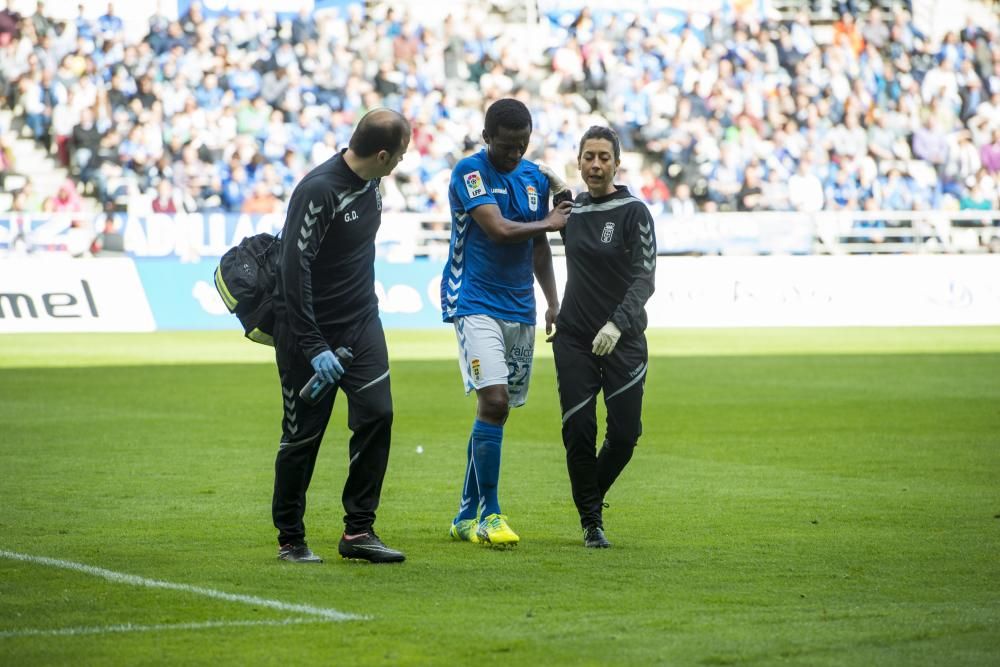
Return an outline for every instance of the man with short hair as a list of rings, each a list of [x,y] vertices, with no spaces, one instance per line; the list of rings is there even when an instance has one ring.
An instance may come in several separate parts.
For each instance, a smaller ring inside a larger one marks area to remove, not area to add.
[[[411,127],[402,115],[389,109],[374,109],[362,118],[349,141],[349,147],[308,172],[290,197],[284,229],[274,299],[276,317],[274,339],[283,400],[282,436],[276,460],[272,515],[278,533],[279,559],[301,563],[323,562],[306,544],[304,520],[306,493],[338,389],[343,389],[348,402],[348,425],[351,430],[348,473],[343,492],[345,530],[338,547],[340,556],[378,562],[403,562],[405,554],[384,545],[372,529],[388,459],[393,415],[387,351],[374,285],[375,237],[381,222],[380,179],[393,171],[408,149]],[[334,387],[313,406],[302,400],[298,394],[314,373]],[[343,347],[352,349],[353,362],[346,369],[332,350]]]
[[[520,539],[508,524],[499,504],[498,487],[503,427],[511,408],[525,403],[532,366],[536,318],[533,278],[537,278],[549,306],[545,312],[546,332],[551,332],[559,307],[549,245],[545,233],[564,228],[570,205],[566,202],[549,212],[550,180],[535,163],[524,159],[533,127],[529,110],[521,101],[510,98],[498,100],[487,109],[482,136],[487,148],[458,162],[453,171],[448,192],[453,225],[450,248],[440,287],[443,321],[454,324],[459,346],[459,364],[467,393],[477,391],[477,411],[467,450],[467,464],[459,511],[449,530],[453,539],[497,546],[514,546]]]

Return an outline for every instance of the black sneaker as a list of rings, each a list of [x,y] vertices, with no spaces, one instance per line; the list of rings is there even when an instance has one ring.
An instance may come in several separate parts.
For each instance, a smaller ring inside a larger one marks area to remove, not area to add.
[[[300,563],[322,563],[323,559],[311,551],[311,549],[304,543],[299,544],[286,544],[279,547],[278,559],[284,561]]]
[[[608,548],[612,546],[605,536],[602,527],[592,527],[584,528],[584,546],[588,548]]]
[[[405,560],[404,554],[385,545],[372,530],[361,534],[348,537],[346,533],[340,540],[338,548],[340,555],[344,558],[366,560],[373,563],[380,563],[401,562]]]

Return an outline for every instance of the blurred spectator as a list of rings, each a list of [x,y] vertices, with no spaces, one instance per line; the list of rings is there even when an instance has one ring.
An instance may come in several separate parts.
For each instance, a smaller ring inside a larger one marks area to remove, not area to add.
[[[837,210],[859,210],[858,187],[852,174],[845,168],[840,168],[836,173],[833,179],[827,186],[825,192],[825,199],[828,209]]]
[[[957,184],[965,183],[968,178],[975,175],[980,169],[982,165],[980,152],[974,146],[971,135],[968,131],[962,130],[955,138],[956,145],[953,150],[949,150],[949,158],[946,170],[948,181]]]
[[[913,155],[918,159],[925,161],[934,168],[938,176],[942,176],[942,172],[948,156],[948,142],[939,122],[936,118],[928,117],[922,125],[913,132]]]
[[[124,29],[124,25],[121,19],[115,15],[114,10],[113,3],[109,2],[107,5],[107,9],[106,13],[98,18],[97,23],[97,29],[104,41],[114,40],[121,36]]]
[[[997,208],[997,203],[995,197],[991,197],[986,191],[986,188],[981,180],[973,178],[973,185],[960,200],[960,206],[962,210],[989,210]]]
[[[45,38],[53,28],[53,23],[46,15],[44,2],[40,0],[36,3],[36,11],[30,16],[29,20],[35,35],[39,38]]]
[[[52,200],[51,206],[49,210],[56,213],[63,213],[67,212],[74,213],[83,211],[83,200],[77,191],[75,183],[68,178],[60,187],[56,195]]]
[[[23,187],[14,193],[14,197],[11,209],[13,212],[26,213],[35,213],[43,211],[43,200],[35,191],[33,186],[30,181],[26,181]]]
[[[3,10],[0,10],[0,47],[5,47],[20,36],[18,25],[21,19],[21,15],[12,9],[12,0],[5,0],[5,6]]]
[[[97,126],[93,110],[87,106],[81,110],[79,123],[74,127],[70,136],[70,152],[71,158],[70,162],[71,170],[82,180],[86,181],[97,159],[98,149],[101,143],[102,133]]]
[[[169,180],[165,179],[161,179],[156,187],[156,194],[151,203],[152,212],[172,214],[176,213],[181,209],[177,204],[173,187]]]
[[[768,174],[767,179],[762,186],[762,194],[761,205],[763,209],[777,211],[786,211],[791,209],[788,184],[778,169],[772,169]]]
[[[0,132],[0,190],[6,191],[8,188],[6,184],[8,176],[16,173],[16,161],[10,139],[2,132]]]
[[[223,206],[227,212],[241,212],[243,203],[249,193],[249,182],[246,169],[243,165],[237,162],[231,169],[227,178],[223,181],[221,194]]]
[[[969,192],[969,202],[975,202],[989,201],[992,209],[1000,208],[1000,179],[995,174],[991,174],[983,169],[971,180],[971,186]]]
[[[861,32],[865,43],[874,47],[880,51],[887,45],[889,38],[889,29],[883,19],[881,9],[877,6],[873,6],[861,28]]]
[[[736,196],[742,186],[743,180],[743,168],[739,154],[739,150],[734,143],[727,143],[722,145],[721,160],[715,164],[709,177],[710,193],[710,198],[724,210],[733,210],[736,202]]]
[[[789,178],[790,203],[793,209],[802,212],[815,212],[823,209],[824,199],[824,192],[822,182],[811,170],[810,160],[804,159],[800,161],[797,172]]]
[[[882,202],[885,208],[892,210],[911,210],[913,207],[913,199],[912,192],[909,186],[898,169],[891,169],[886,176],[882,189]]]
[[[39,142],[47,145],[52,117],[52,111],[55,101],[52,78],[53,74],[48,70],[43,70],[31,77],[22,78],[19,92],[19,96],[24,110],[24,120],[34,139]]]
[[[984,144],[981,150],[981,163],[985,170],[991,174],[997,174],[1000,170],[1000,129],[993,130],[992,143]]]
[[[737,210],[743,212],[763,210],[764,204],[763,191],[761,185],[760,169],[756,166],[749,166],[744,173],[744,180],[740,189],[737,195]]]
[[[669,201],[669,210],[671,215],[677,217],[688,217],[693,216],[696,212],[696,205],[694,200],[692,199],[690,186],[686,183],[679,183],[676,188],[674,195]]]
[[[250,194],[242,203],[241,212],[247,214],[267,214],[281,212],[281,202],[270,190],[266,182],[260,181],[254,185]]]
[[[664,212],[668,210],[668,204],[670,197],[670,190],[665,181],[657,175],[656,171],[651,167],[646,167],[641,172],[642,185],[639,193],[651,211],[656,212]]]

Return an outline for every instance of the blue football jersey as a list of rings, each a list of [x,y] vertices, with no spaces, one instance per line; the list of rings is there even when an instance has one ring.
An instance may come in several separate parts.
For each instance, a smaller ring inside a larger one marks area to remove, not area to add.
[[[471,213],[478,205],[493,204],[498,206],[501,215],[510,221],[529,222],[543,219],[548,213],[549,182],[534,163],[523,159],[514,171],[506,173],[495,170],[484,149],[478,153],[462,159],[453,170],[449,190],[449,201],[452,218],[452,229],[448,261],[444,269],[441,285],[441,303],[443,320],[450,323],[457,316],[482,314],[505,320],[532,324],[536,322],[532,252],[532,240],[510,244],[495,244],[472,218]]]

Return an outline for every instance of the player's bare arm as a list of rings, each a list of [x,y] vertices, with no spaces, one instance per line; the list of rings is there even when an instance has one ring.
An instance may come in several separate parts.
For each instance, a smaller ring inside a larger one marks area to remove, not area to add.
[[[499,207],[493,204],[485,204],[472,210],[471,215],[476,222],[483,230],[491,241],[500,244],[518,243],[537,237],[543,237],[548,231],[558,231],[565,227],[572,206],[571,202],[563,202],[552,210],[543,220],[531,222],[516,222],[508,220],[501,215]]]
[[[559,310],[559,301],[552,261],[552,252],[547,238],[543,235],[536,238],[533,243],[533,271],[546,299],[547,307],[545,313],[545,331],[547,335],[553,335],[555,323]]]

